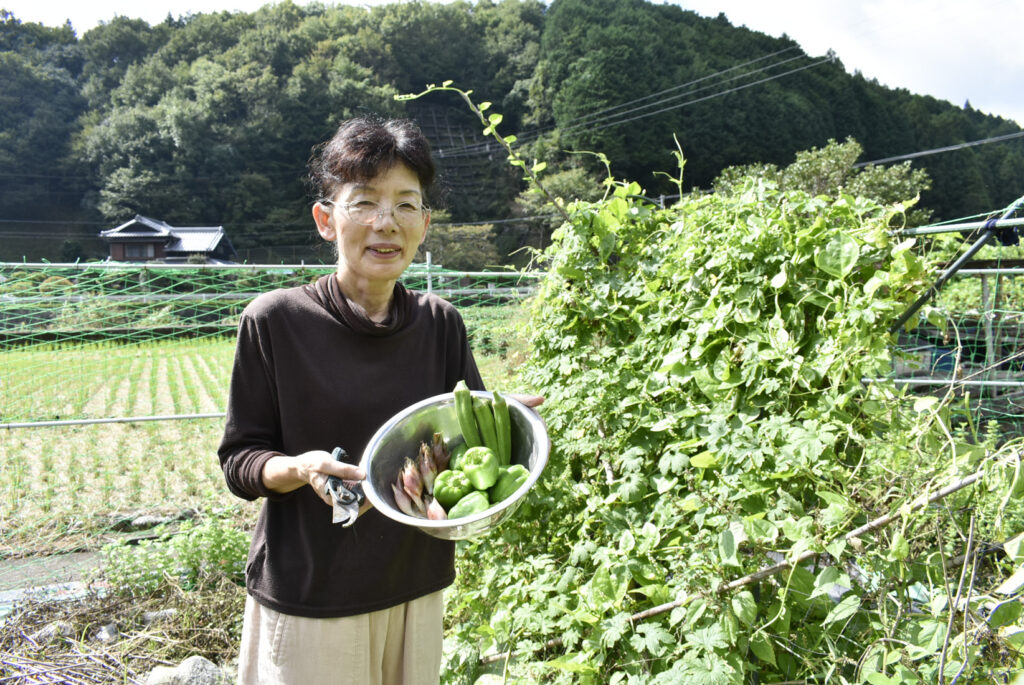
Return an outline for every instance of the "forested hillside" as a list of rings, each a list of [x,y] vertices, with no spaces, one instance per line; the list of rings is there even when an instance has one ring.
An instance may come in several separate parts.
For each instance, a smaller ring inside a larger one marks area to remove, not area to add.
[[[1018,132],[1016,123],[903,90],[894,90],[845,71],[839,55],[807,55],[791,39],[771,37],[668,5],[638,0],[482,0],[444,5],[409,1],[379,7],[268,5],[253,13],[215,13],[169,18],[158,26],[120,16],[78,36],[72,26],[53,28],[24,22],[4,11],[0,20],[0,260],[75,259],[102,255],[95,233],[140,213],[176,225],[224,225],[243,258],[266,254],[259,249],[290,246],[292,257],[312,258],[314,241],[302,173],[311,148],[347,116],[370,111],[409,115],[421,123],[437,149],[447,184],[446,209],[434,223],[487,223],[500,260],[524,243],[545,241],[545,225],[530,218],[537,206],[518,201],[521,186],[498,148],[488,146],[463,104],[440,93],[406,103],[393,98],[449,79],[504,115],[502,132],[516,134],[530,156],[548,162],[548,173],[563,172],[564,193],[586,196],[599,188],[604,169],[588,151],[606,154],[615,177],[639,181],[651,197],[675,191],[657,172],[672,170],[677,142],[687,159],[684,186],[708,189],[724,167],[753,163],[790,164],[797,152],[853,137],[863,148],[862,162]],[[937,220],[1000,209],[1024,191],[1024,137],[920,158],[913,163],[933,179],[922,201]]]

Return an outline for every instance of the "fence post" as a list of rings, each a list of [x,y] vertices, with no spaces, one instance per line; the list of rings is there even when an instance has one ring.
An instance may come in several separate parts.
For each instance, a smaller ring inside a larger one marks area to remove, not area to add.
[[[995,362],[996,354],[993,326],[993,320],[995,315],[992,289],[990,286],[987,275],[983,274],[981,276],[982,300],[982,323],[985,346],[985,363],[987,368],[992,368]]]
[[[432,260],[431,252],[427,250],[426,255],[426,260],[425,260],[427,276],[427,292],[428,294],[432,293],[432,279],[431,268]]]

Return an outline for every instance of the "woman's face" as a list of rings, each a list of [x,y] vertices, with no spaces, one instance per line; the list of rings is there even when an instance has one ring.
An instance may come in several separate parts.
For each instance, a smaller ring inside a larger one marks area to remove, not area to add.
[[[338,242],[339,272],[343,279],[354,279],[353,284],[362,287],[376,283],[383,284],[395,282],[412,261],[419,246],[423,242],[429,222],[429,213],[412,211],[425,205],[419,178],[408,166],[399,163],[365,183],[348,183],[343,185],[329,203],[317,203],[313,211],[320,233],[326,240]],[[367,225],[352,218],[360,211],[374,205],[380,210],[377,214],[369,213],[374,223]]]

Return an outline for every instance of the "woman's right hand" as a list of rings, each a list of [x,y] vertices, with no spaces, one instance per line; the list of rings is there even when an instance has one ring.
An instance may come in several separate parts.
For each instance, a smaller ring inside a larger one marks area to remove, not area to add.
[[[329,505],[333,504],[330,494],[326,490],[328,476],[336,476],[346,481],[361,481],[365,479],[365,472],[357,465],[336,461],[329,452],[321,450],[312,450],[295,456],[276,456],[267,461],[263,470],[263,482],[270,490],[280,493],[286,493],[308,484],[313,488],[317,495]]]

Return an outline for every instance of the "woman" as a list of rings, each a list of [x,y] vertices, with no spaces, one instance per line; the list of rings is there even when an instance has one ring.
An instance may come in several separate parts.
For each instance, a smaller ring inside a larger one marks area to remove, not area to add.
[[[484,388],[460,316],[451,305],[435,296],[408,291],[397,282],[425,237],[430,218],[427,195],[436,176],[429,145],[417,127],[409,121],[360,118],[344,122],[332,139],[315,150],[309,173],[318,199],[311,212],[321,237],[337,245],[338,271],[309,285],[262,294],[245,309],[240,322],[225,430],[219,453],[229,490],[244,499],[266,498],[253,537],[246,570],[247,598],[239,667],[239,683],[437,683],[440,671],[443,607],[441,590],[454,581],[454,546],[369,510],[350,527],[334,524],[324,486],[329,475],[357,481],[366,476],[354,463],[334,462],[329,451],[338,445],[356,461],[377,428],[398,411],[424,398],[451,390],[461,378],[473,389]],[[521,398],[534,407],[541,398]]]

